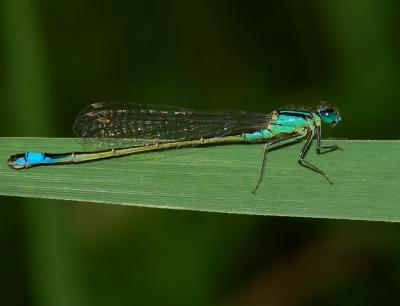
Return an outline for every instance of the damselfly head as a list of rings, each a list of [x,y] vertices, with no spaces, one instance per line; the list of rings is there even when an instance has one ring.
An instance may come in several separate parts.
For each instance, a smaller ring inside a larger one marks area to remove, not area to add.
[[[341,122],[341,117],[338,111],[336,110],[335,110],[334,106],[328,105],[324,105],[319,108],[316,113],[318,114],[322,121],[326,123],[331,124],[334,126],[335,126]]]

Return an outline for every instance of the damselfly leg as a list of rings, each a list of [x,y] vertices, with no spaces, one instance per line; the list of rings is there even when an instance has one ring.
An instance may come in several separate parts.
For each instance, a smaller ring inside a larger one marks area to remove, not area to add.
[[[313,129],[309,128],[308,129],[306,133],[306,141],[299,154],[299,159],[298,163],[303,166],[312,170],[318,173],[324,177],[331,184],[333,183],[332,182],[324,172],[316,166],[305,160],[304,158],[312,142],[314,136],[314,132]]]
[[[281,146],[298,141],[305,136],[300,134],[296,133],[294,134],[290,134],[285,137],[277,139],[274,140],[269,142],[265,145],[264,150],[263,157],[258,180],[255,187],[252,191],[254,195],[261,183],[264,175],[265,167],[267,159],[267,152],[272,149],[278,146]]]
[[[321,146],[321,126],[317,126],[316,128],[317,142],[317,153],[319,154],[323,154],[338,150],[342,150],[342,148],[337,145],[323,146]],[[323,151],[320,149],[328,149],[324,151]]]

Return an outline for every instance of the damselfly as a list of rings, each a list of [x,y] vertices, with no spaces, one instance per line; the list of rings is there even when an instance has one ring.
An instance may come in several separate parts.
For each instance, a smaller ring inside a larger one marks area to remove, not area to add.
[[[313,111],[309,110],[290,108],[283,109],[267,114],[236,111],[214,112],[198,111],[186,108],[167,106],[161,106],[127,103],[105,103],[101,102],[89,105],[80,112],[74,124],[74,132],[77,136],[85,138],[130,138],[143,141],[144,144],[90,152],[47,153],[27,152],[11,156],[8,160],[9,166],[14,169],[20,169],[43,165],[52,165],[85,162],[129,155],[145,152],[187,147],[240,143],[265,143],[264,151],[258,180],[253,192],[257,190],[262,180],[267,158],[267,153],[270,149],[305,139],[305,143],[300,151],[298,160],[299,164],[320,174],[331,184],[329,177],[316,166],[304,159],[314,137],[317,138],[317,152],[322,154],[322,149],[328,149],[326,153],[340,148],[336,145],[321,147],[321,122],[327,123],[333,126],[341,122],[341,117],[333,106],[324,105]]]

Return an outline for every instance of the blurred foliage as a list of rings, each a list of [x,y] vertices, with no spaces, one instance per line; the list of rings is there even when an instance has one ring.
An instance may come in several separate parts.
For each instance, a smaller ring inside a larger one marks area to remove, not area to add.
[[[397,88],[400,71],[398,2],[389,0],[321,1],[188,1],[91,1],[3,0],[0,5],[0,64],[1,136],[72,136],[71,124],[80,108],[94,101],[139,101],[144,103],[177,105],[202,108],[236,109],[268,112],[287,104],[316,105],[321,99],[336,104],[342,112],[344,123],[334,130],[324,129],[324,136],[351,138],[394,139],[399,136],[396,127],[399,92]],[[61,202],[2,198],[0,225],[2,288],[2,303],[6,305],[160,305],[264,305],[269,303],[275,305],[387,304],[398,293],[400,274],[399,266],[398,225],[389,224],[225,215],[92,205],[72,205]],[[5,163],[1,163],[0,170],[7,171]]]

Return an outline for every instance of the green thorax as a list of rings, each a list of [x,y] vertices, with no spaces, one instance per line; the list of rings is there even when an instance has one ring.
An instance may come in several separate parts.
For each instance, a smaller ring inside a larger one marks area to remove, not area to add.
[[[255,141],[259,140],[266,139],[282,134],[295,133],[303,133],[308,127],[313,128],[317,125],[321,125],[321,120],[318,116],[311,112],[290,110],[282,110],[275,113],[272,117],[266,128],[256,132],[245,134],[243,136],[245,140],[250,141]]]

